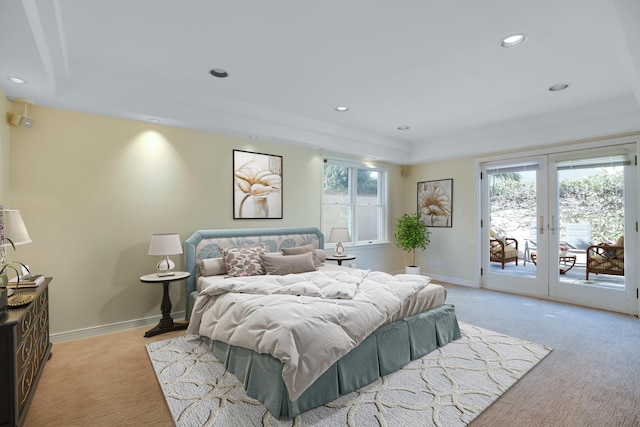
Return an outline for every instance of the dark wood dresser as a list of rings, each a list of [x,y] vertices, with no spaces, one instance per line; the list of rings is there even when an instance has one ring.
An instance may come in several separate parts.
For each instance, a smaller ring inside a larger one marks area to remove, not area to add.
[[[35,289],[34,300],[24,307],[8,310],[6,314],[0,315],[0,426],[22,426],[46,360],[50,357],[51,345],[49,338],[49,309],[48,288],[52,278],[46,278],[45,282]]]

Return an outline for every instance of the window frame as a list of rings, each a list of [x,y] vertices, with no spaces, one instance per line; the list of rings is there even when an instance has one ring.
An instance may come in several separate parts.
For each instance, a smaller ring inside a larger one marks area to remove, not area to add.
[[[388,229],[389,215],[389,199],[388,195],[389,171],[387,167],[365,162],[329,157],[324,157],[323,162],[322,197],[321,230],[325,236],[329,236],[330,228],[325,229],[326,210],[327,206],[344,205],[350,212],[347,216],[348,224],[346,224],[352,241],[342,243],[351,247],[366,246],[389,243]],[[358,235],[358,208],[371,207],[371,204],[363,204],[358,202],[357,190],[358,184],[358,170],[374,171],[378,173],[377,202],[376,206],[377,220],[377,239],[371,239],[361,240]],[[348,168],[348,201],[344,203],[327,203],[325,197],[325,171],[327,165],[331,165]],[[325,242],[325,248],[331,248],[336,246],[332,243]]]

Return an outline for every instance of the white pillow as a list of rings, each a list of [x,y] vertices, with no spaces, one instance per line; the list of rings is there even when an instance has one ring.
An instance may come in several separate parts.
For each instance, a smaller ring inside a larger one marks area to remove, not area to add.
[[[208,276],[223,275],[227,273],[226,265],[223,258],[209,258],[200,260],[200,275],[206,277]]]

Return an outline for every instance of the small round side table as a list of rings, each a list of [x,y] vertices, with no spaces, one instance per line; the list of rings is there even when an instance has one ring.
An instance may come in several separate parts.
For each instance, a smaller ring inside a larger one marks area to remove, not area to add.
[[[355,260],[356,256],[352,255],[348,255],[338,256],[332,254],[328,254],[325,259],[332,261],[336,261],[338,265],[340,265],[341,266],[343,261],[348,261]]]
[[[171,282],[183,280],[190,276],[189,272],[176,271],[169,275],[164,275],[156,273],[144,275],[145,276],[140,277],[140,281],[146,283],[162,283],[164,289],[161,307],[162,317],[158,325],[145,333],[144,337],[151,337],[166,332],[186,329],[189,323],[185,322],[175,322],[171,316],[172,305],[170,300],[169,291],[169,286]]]

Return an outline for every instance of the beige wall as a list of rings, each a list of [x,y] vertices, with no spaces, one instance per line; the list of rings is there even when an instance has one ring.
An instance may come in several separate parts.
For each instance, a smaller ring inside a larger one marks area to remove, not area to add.
[[[426,251],[417,251],[417,262],[421,268],[421,272],[436,279],[467,286],[479,286],[479,260],[477,260],[478,212],[476,163],[474,158],[467,157],[450,160],[411,166],[409,175],[405,178],[406,184],[404,188],[405,211],[410,214],[417,210],[417,182],[453,178],[453,215],[451,228],[431,227],[430,244]],[[405,262],[409,262],[411,257],[405,254]]]
[[[10,110],[10,103],[0,88],[0,117],[3,117],[0,121],[0,205],[5,202],[9,191],[10,155],[10,126],[7,121]]]
[[[28,263],[35,272],[53,276],[51,292],[51,333],[70,331],[159,315],[161,285],[139,283],[139,276],[154,271],[156,259],[146,255],[150,234],[160,232],[178,232],[183,240],[198,228],[233,228],[319,226],[322,159],[317,151],[137,122],[36,106],[30,110],[35,122],[33,129],[11,128],[11,185],[8,199],[12,208],[20,209],[33,240],[32,244],[19,247],[14,259]],[[284,220],[233,220],[232,216],[232,148],[284,155]],[[175,309],[184,309],[181,286],[172,286],[172,299]],[[182,256],[174,256],[177,266],[183,266]]]

